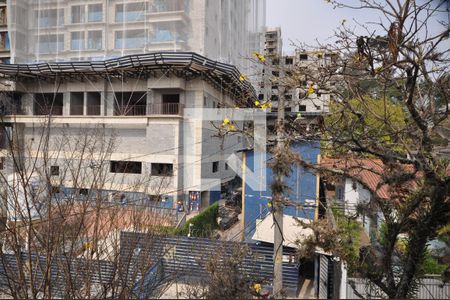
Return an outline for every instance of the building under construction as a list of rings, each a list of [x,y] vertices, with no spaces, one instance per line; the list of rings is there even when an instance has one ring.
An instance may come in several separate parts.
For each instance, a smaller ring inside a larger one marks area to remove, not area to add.
[[[265,17],[265,1],[148,0],[134,1],[108,0],[71,1],[65,0],[10,0],[0,7],[5,10],[7,18],[8,58],[12,64],[0,65],[3,89],[1,111],[2,116],[1,166],[6,178],[21,170],[41,170],[53,185],[52,193],[64,195],[99,193],[107,199],[125,202],[133,200],[162,200],[166,206],[193,210],[206,206],[219,199],[221,185],[234,178],[234,172],[224,163],[228,154],[243,148],[244,139],[237,134],[222,141],[215,140],[213,123],[187,120],[182,114],[186,108],[213,108],[243,106],[254,101],[256,94],[250,83],[242,77],[259,67],[248,59],[254,51],[260,51]],[[79,148],[90,136],[95,141],[89,156],[81,156]],[[76,168],[83,174],[71,172],[74,162],[81,162]],[[215,179],[206,184],[204,178]],[[102,184],[92,178],[102,178]],[[108,156],[100,155],[107,150]]]

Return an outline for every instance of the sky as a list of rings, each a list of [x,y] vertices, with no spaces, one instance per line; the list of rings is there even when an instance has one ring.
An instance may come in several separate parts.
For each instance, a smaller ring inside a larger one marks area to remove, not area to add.
[[[300,41],[305,43],[314,45],[317,38],[322,42],[330,42],[330,38],[333,34],[333,30],[340,26],[344,18],[347,26],[356,26],[354,19],[364,22],[377,20],[377,15],[366,10],[334,9],[332,5],[323,0],[267,0],[267,5],[266,26],[275,27],[281,26],[282,30],[283,44],[283,49],[285,54],[289,54],[294,48],[290,43]],[[353,0],[345,0],[350,2]]]

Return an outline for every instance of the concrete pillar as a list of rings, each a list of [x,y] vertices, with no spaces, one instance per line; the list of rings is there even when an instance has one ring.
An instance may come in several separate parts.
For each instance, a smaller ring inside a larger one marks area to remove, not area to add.
[[[106,108],[106,116],[113,116],[114,114],[114,93],[110,92],[106,92],[108,93],[105,93],[104,104]]]
[[[65,92],[67,93],[63,93],[63,115],[65,116],[69,116],[70,114],[70,96],[71,96],[70,92]]]
[[[106,93],[104,92],[99,93],[101,94],[100,101],[100,114],[101,116],[105,116],[105,108],[106,110],[105,101]]]
[[[26,94],[24,94],[21,99],[21,103],[22,107],[21,108],[23,111],[25,115],[33,115],[34,111],[34,94],[28,93]]]
[[[87,107],[88,103],[86,102],[88,102],[87,97],[87,92],[84,92],[83,95],[83,116],[87,116]]]
[[[155,95],[154,91],[152,89],[148,89],[147,92],[146,107],[147,105],[146,111],[147,115],[148,115],[152,114],[153,110],[153,106]]]

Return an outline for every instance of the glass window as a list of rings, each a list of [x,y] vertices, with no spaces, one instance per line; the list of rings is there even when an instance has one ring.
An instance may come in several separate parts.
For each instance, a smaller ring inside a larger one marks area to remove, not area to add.
[[[72,6],[71,11],[71,22],[74,23],[83,23],[85,22],[84,17],[85,19],[85,7],[80,5],[81,6]]]
[[[115,48],[118,49],[130,49],[141,48],[145,47],[146,41],[145,30],[138,29],[138,30],[117,31],[115,35]]]
[[[87,44],[88,49],[101,49],[103,48],[102,41],[102,31],[89,31],[88,34],[88,46]]]
[[[35,11],[35,19],[36,25],[42,28],[61,26],[64,24],[64,10],[62,9],[47,9],[43,10]]]
[[[175,40],[175,36],[170,26],[158,24],[155,28],[151,40],[153,42],[166,42],[173,41]]]
[[[39,37],[38,43],[37,45],[39,54],[40,53],[45,53],[47,54],[56,53],[64,50],[64,35],[62,34],[57,35],[53,34],[54,35],[43,35]]]
[[[84,32],[72,32],[71,35],[71,49],[74,50],[83,50],[85,49],[84,36]]]
[[[88,5],[88,22],[101,22],[103,19],[103,11],[102,4],[90,4],[92,5]]]
[[[120,4],[116,5],[116,22],[128,22],[143,21],[145,18],[146,6],[144,2],[138,2],[134,3]]]

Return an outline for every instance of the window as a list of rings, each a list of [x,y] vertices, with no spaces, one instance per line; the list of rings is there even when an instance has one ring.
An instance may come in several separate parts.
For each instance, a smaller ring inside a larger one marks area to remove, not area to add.
[[[83,50],[85,49],[84,36],[84,32],[72,32],[71,35],[71,50]]]
[[[116,5],[116,14],[115,16],[116,22],[128,22],[143,21],[145,18],[146,7],[144,2],[137,2],[139,3],[134,3],[120,4]]]
[[[279,71],[272,71],[272,75],[278,77],[279,77],[280,74]]]
[[[225,170],[229,170],[229,166],[226,162],[225,165]]]
[[[0,160],[0,170],[4,170],[4,157],[1,157]]]
[[[154,176],[173,176],[173,164],[157,163],[152,163],[151,166],[151,175]]]
[[[102,37],[102,32],[101,30],[99,31],[89,31],[88,34],[87,48],[90,49],[101,49],[103,48]]]
[[[264,100],[264,94],[259,94],[258,99],[260,100]]]
[[[51,35],[44,35],[40,37],[37,45],[39,53],[43,53],[47,54],[56,53],[59,51],[63,51],[64,49],[64,36],[63,34],[55,35],[49,34]]]
[[[299,58],[301,59],[299,60],[308,60],[308,55],[306,54],[300,54]]]
[[[289,95],[285,95],[285,100],[289,100],[287,101],[292,100],[292,95],[288,94]]]
[[[154,29],[151,39],[152,42],[157,42],[155,43],[162,42],[167,42],[176,40],[177,34],[172,31],[172,27],[170,25],[164,24],[157,24]]]
[[[50,175],[53,176],[59,176],[59,166],[51,166],[50,169]]]
[[[285,63],[287,65],[292,65],[293,63],[293,58],[286,58]]]
[[[90,4],[92,5],[88,5],[88,22],[101,22],[103,19],[103,11],[102,4]]]
[[[299,105],[299,111],[306,111],[306,105]]]
[[[59,194],[60,192],[60,187],[58,186],[52,186],[51,189],[52,194]]]
[[[113,173],[120,173],[137,174],[141,174],[142,172],[142,164],[141,162],[123,161],[111,161],[110,164],[110,172]]]
[[[137,30],[133,30],[117,31],[115,34],[115,48],[118,49],[129,49],[144,48],[146,43],[146,37],[145,30],[141,29],[135,29]]]
[[[71,23],[84,23],[85,21],[85,7],[80,5],[78,6],[72,6],[71,9]]]
[[[44,28],[51,27],[60,26],[64,24],[64,9],[47,9],[43,10],[35,11],[35,22],[39,27]]]
[[[213,162],[212,167],[212,171],[213,173],[217,173],[219,169],[219,162]]]

